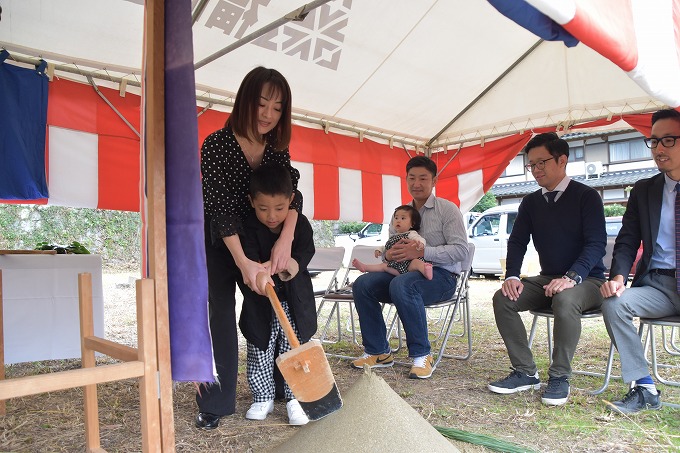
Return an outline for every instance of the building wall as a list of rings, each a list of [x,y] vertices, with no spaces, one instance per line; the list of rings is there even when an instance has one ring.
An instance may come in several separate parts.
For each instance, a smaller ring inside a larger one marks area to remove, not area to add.
[[[585,177],[590,180],[598,177],[596,172],[601,168],[602,174],[607,173],[654,168],[655,164],[651,156],[638,159],[634,158],[617,162],[610,162],[610,144],[632,142],[631,149],[635,148],[640,151],[640,141],[643,137],[639,132],[627,132],[608,136],[587,136],[582,139],[568,140],[572,149],[583,148],[583,159],[569,162],[567,168],[567,174],[571,177]],[[524,153],[520,153],[512,162],[502,177],[497,180],[496,185],[503,184],[529,182],[535,181],[531,172],[524,169],[524,165],[528,162]],[[605,204],[615,203],[626,204],[629,192],[626,188],[632,186],[632,183],[612,186],[606,186],[602,188],[595,187],[600,193]],[[516,203],[522,200],[522,195],[505,194],[499,201],[501,204]],[[571,152],[572,160],[577,156],[577,152]],[[631,155],[635,154],[631,150]]]

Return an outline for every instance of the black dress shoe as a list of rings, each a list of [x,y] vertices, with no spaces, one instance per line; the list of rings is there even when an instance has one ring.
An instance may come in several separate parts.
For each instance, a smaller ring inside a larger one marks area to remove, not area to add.
[[[195,424],[197,428],[206,430],[210,430],[214,429],[218,427],[221,416],[209,413],[199,412],[196,417]]]

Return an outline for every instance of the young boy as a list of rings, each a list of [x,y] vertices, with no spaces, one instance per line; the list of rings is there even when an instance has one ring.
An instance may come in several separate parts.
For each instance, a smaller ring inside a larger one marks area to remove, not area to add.
[[[244,296],[244,300],[239,325],[242,333],[247,341],[247,380],[253,396],[253,403],[246,414],[246,419],[263,420],[273,411],[275,393],[274,374],[275,356],[289,351],[291,347],[275,315],[268,299],[255,293],[241,281],[239,285]],[[243,233],[239,234],[244,252],[249,259],[267,264],[273,247],[280,234],[294,195],[289,170],[279,165],[262,165],[252,173],[248,197],[255,212],[243,220]],[[317,330],[316,309],[312,281],[306,268],[315,252],[312,228],[307,218],[300,213],[295,227],[290,260],[286,271],[265,279],[274,286],[278,297],[301,343],[306,343]],[[290,425],[305,425],[309,420],[286,383],[284,389],[287,402],[287,412]]]

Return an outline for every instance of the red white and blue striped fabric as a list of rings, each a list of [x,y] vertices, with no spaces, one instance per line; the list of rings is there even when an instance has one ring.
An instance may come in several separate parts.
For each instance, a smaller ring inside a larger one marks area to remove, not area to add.
[[[20,202],[120,210],[140,212],[140,140],[136,133],[103,101],[89,85],[61,79],[49,83],[48,111],[47,170],[50,199],[24,200]],[[304,196],[304,212],[310,219],[383,222],[391,217],[394,207],[410,200],[404,181],[406,163],[410,156],[402,149],[368,140],[295,125],[290,149],[293,165],[301,171],[300,188]],[[436,153],[433,157],[441,171],[436,189],[437,195],[453,201],[465,212],[471,208],[493,184],[531,136],[525,134],[487,142],[484,146],[464,147],[449,164],[457,150]],[[122,98],[117,90],[100,87],[101,91],[136,131],[140,130],[140,97],[129,93]],[[208,109],[198,117],[198,144],[202,143],[206,135],[224,126],[228,113]]]
[[[499,11],[534,34],[548,40],[562,40],[569,46],[575,45],[574,38],[593,49],[617,65],[642,88],[656,99],[674,108],[680,107],[680,33],[680,0],[562,0],[558,2],[549,0],[487,0]]]

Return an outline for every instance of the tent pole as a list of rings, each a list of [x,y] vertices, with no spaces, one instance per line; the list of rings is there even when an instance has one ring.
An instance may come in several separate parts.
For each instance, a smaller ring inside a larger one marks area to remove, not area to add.
[[[540,39],[535,43],[521,56],[487,87],[472,101],[464,108],[443,128],[428,141],[425,146],[429,147],[452,125],[470,109],[513,70],[518,65],[532,53],[536,50],[536,49],[544,40]]]
[[[316,0],[304,5],[256,31],[245,36],[237,41],[205,58],[195,64],[195,71],[222,56],[242,46],[290,21],[302,21],[310,11],[318,7],[331,1],[332,0]]]
[[[113,110],[116,115],[120,117],[123,122],[134,132],[137,137],[141,138],[140,133],[135,128],[124,116],[106,97],[99,89],[91,76],[87,76],[88,81],[95,91],[109,107]]]
[[[208,4],[208,0],[200,0],[199,2],[192,13],[192,25],[196,23],[198,19],[207,5]]]
[[[146,150],[146,177],[148,221],[148,277],[154,280],[158,376],[161,445],[160,452],[175,452],[175,436],[172,399],[172,384],[169,327],[166,244],[165,150],[165,119],[164,40],[165,0],[147,0],[147,9],[145,17],[145,25],[146,33],[144,54],[145,80],[143,89],[144,101],[144,136],[141,143]]]

